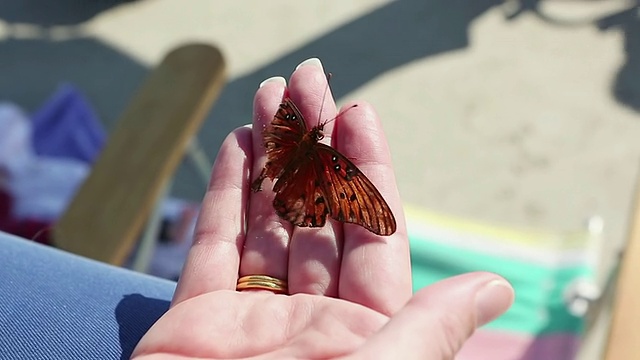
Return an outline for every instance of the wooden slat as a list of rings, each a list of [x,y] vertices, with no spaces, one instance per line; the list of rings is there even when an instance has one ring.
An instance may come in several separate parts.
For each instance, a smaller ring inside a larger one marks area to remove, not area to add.
[[[61,249],[112,264],[120,265],[125,261],[150,214],[155,203],[168,179],[172,176],[184,155],[190,140],[196,133],[225,81],[224,60],[219,50],[209,45],[191,44],[173,50],[150,75],[141,87],[119,120],[104,149],[87,179],[80,189],[65,213],[53,229],[54,244]]]
[[[612,319],[606,351],[605,360],[622,360],[635,359],[640,356],[640,232],[640,181],[636,189],[635,201],[633,207],[628,241],[623,256],[617,281],[612,312]]]

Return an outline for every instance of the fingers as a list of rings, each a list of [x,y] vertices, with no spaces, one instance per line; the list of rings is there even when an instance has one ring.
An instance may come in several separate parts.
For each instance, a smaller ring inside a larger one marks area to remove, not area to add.
[[[339,246],[336,241],[336,231],[340,231],[340,226],[334,224],[317,229],[294,228],[291,224],[277,216],[272,204],[274,195],[271,191],[273,183],[267,179],[263,185],[263,191],[253,194],[250,198],[248,231],[241,262],[240,275],[264,274],[287,280],[290,294],[299,292],[329,295],[337,295],[337,277],[340,261]],[[285,90],[285,85],[282,78],[264,83],[257,92],[254,104],[255,108],[253,134],[255,160],[253,170],[253,178],[257,177],[265,163],[265,154],[262,131],[272,120],[284,96],[289,96],[298,107],[305,119],[307,130],[319,123],[320,119],[329,119],[335,116],[335,105],[327,86],[326,76],[319,59],[311,59],[300,64],[292,75],[289,88]],[[326,134],[330,135],[331,127],[327,125]]]
[[[301,111],[305,118],[308,129],[319,124],[320,122],[334,118],[337,111],[336,106],[327,81],[327,75],[320,60],[316,58],[312,58],[305,61],[299,65],[291,76],[289,88],[289,95]],[[331,144],[331,136],[335,122],[329,122],[324,129],[325,138],[323,142],[327,144]]]
[[[290,293],[305,293],[344,297],[386,314],[391,314],[401,307],[411,295],[411,282],[409,256],[405,225],[388,149],[379,120],[369,105],[364,104],[336,116],[336,107],[327,86],[326,75],[318,59],[310,59],[299,66],[293,73],[288,90],[284,78],[272,78],[262,83],[255,96],[253,130],[248,139],[250,154],[245,154],[245,164],[251,171],[251,176],[237,187],[248,202],[246,236],[237,229],[231,229],[240,235],[234,243],[241,252],[239,265],[232,259],[233,268],[225,270],[224,276],[192,286],[189,276],[204,269],[203,251],[192,251],[175,299],[198,291],[234,288],[237,276],[262,274],[288,280]],[[263,144],[263,129],[269,124],[285,96],[290,97],[298,106],[307,123],[307,131],[322,121],[330,120],[324,128],[325,142],[333,145],[354,161],[379,189],[393,210],[398,224],[397,232],[391,237],[381,238],[355,225],[346,225],[329,219],[323,228],[298,228],[279,218],[272,205],[274,195],[271,190],[273,183],[267,178],[262,185],[263,191],[248,194],[247,186],[258,177],[265,163],[265,152]],[[221,209],[217,204],[207,204],[211,210],[203,209],[202,218],[206,219]],[[197,239],[205,243],[211,242],[206,230]],[[198,226],[205,229],[225,225],[212,222],[206,226]],[[342,257],[343,237],[347,240],[343,246],[348,256]],[[235,269],[235,276],[233,280],[230,275]],[[228,166],[229,172],[238,170]],[[227,261],[218,261],[218,267]],[[337,135],[332,141],[331,134]],[[181,291],[184,287],[191,291]],[[207,196],[218,196],[213,193]]]
[[[358,106],[342,113],[336,128],[334,142],[338,150],[351,159],[378,189],[390,207],[396,219],[397,229],[393,235],[384,237],[376,235],[359,226],[348,224],[344,225],[344,252],[342,262],[339,293],[340,297],[367,306],[387,315],[391,315],[405,304],[412,294],[411,271],[409,245],[401,201],[397,187],[389,149],[379,118],[371,106],[366,103],[359,103]],[[347,105],[343,108],[348,109],[351,105]]]
[[[399,311],[391,319],[380,331],[371,337],[355,356],[361,358],[444,359],[453,359],[464,343],[478,327],[498,317],[510,307],[514,299],[514,289],[503,279],[495,274],[485,273],[471,273],[444,280],[420,291]]]
[[[292,228],[290,224],[282,222],[275,212],[272,205],[273,195],[271,191],[272,183],[266,178],[262,185],[262,191],[251,193],[248,210],[247,236],[245,241],[240,268],[239,276],[262,274],[275,277],[283,280],[287,278],[288,250],[288,245]],[[263,130],[272,120],[285,94],[286,88],[286,82],[284,78],[276,77],[262,83],[256,93],[254,100],[253,131],[252,133],[254,161],[250,166],[252,182],[258,177],[265,163],[265,150],[263,144]]]
[[[249,195],[248,178],[248,170],[252,162],[252,147],[251,130],[248,126],[234,130],[223,142],[213,167],[211,180],[203,200],[194,235],[194,241],[184,266],[172,304],[176,304],[187,299],[207,292],[225,289],[235,289],[240,258],[240,250],[243,246],[246,203]]]
[[[289,250],[289,293],[304,293],[331,296],[338,296],[338,284],[342,245],[342,225],[328,219],[326,225],[321,228],[295,228],[293,232]],[[326,120],[333,119],[336,115],[336,107],[329,89],[325,72],[318,59],[310,59],[297,68],[291,77],[289,91],[292,99],[298,106],[305,117],[309,129]],[[325,127],[323,132],[326,137],[322,140],[327,144],[331,144],[331,135],[335,122],[331,121]]]

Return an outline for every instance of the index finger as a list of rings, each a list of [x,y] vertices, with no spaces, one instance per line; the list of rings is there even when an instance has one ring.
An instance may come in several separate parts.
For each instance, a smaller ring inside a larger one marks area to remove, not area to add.
[[[244,244],[246,205],[249,194],[248,183],[249,171],[252,161],[251,127],[242,127],[232,132],[224,141],[216,158],[209,185],[204,197],[195,230],[193,243],[186,261],[172,302],[172,306],[180,302],[207,292],[226,289],[231,290],[235,289],[239,267],[241,250]]]

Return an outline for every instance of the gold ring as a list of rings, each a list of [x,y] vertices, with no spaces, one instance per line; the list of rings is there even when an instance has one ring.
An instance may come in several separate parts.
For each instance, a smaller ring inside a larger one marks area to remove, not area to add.
[[[244,276],[238,279],[236,290],[240,291],[254,289],[269,290],[275,293],[286,294],[288,290],[287,287],[287,282],[267,275],[247,275],[249,276]]]

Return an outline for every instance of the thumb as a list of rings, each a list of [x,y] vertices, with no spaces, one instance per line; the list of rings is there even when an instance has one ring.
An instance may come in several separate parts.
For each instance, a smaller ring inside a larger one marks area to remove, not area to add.
[[[476,328],[498,317],[510,307],[514,299],[514,290],[507,281],[495,274],[483,272],[478,272],[453,277],[439,282],[417,292],[402,309],[392,316],[389,322],[360,348],[356,354],[362,358],[443,359],[452,359]]]

